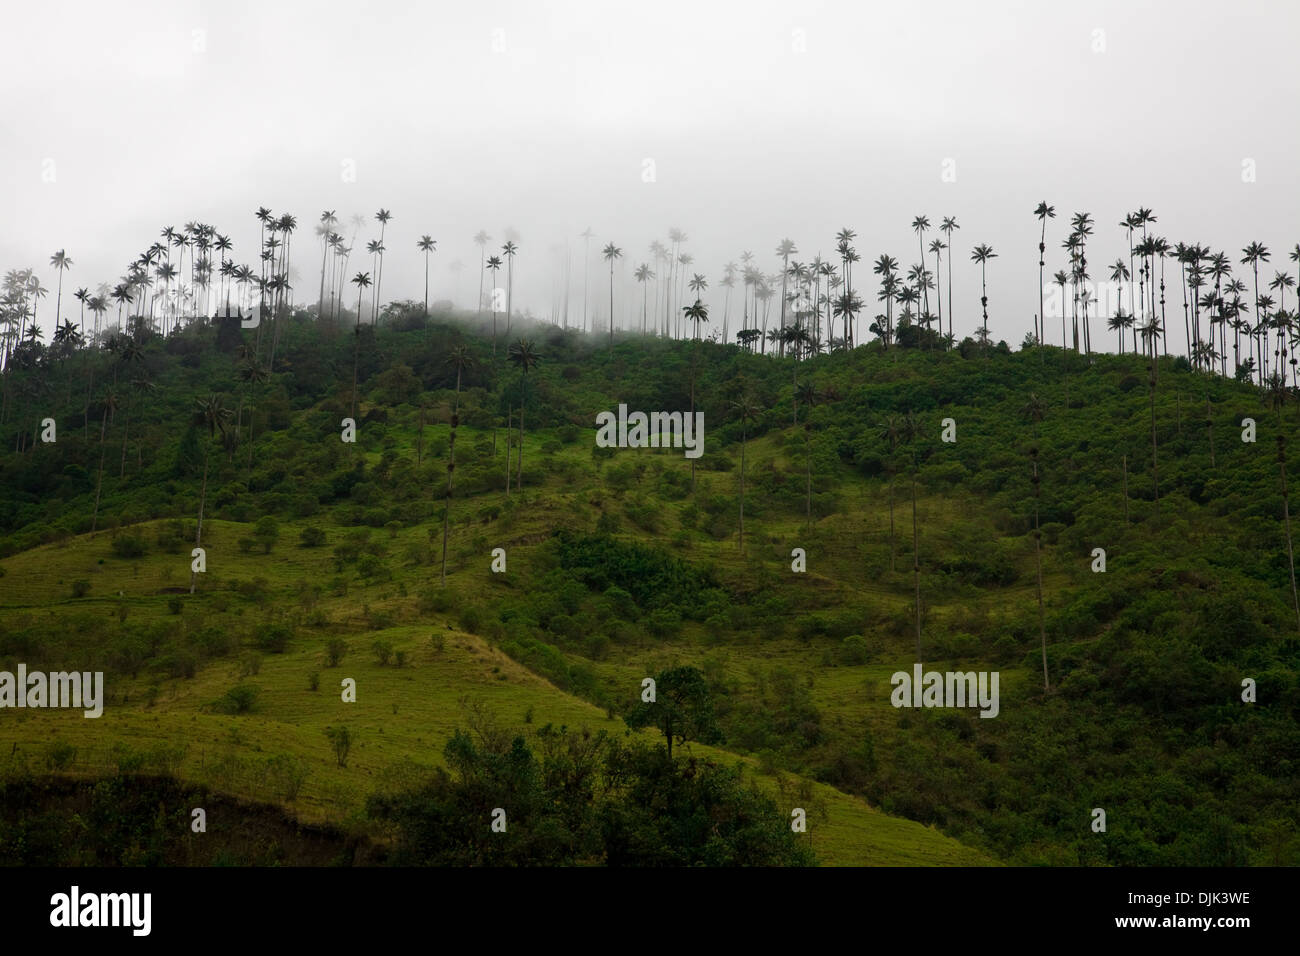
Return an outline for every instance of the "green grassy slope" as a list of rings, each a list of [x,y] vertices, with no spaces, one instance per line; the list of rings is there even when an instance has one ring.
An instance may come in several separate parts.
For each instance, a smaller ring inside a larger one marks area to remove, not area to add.
[[[89,535],[99,446],[68,407],[67,444],[6,459],[0,592],[0,665],[106,667],[114,698],[99,722],[65,714],[5,712],[0,747],[44,764],[59,741],[78,748],[66,769],[89,771],[135,760],[177,763],[183,776],[243,796],[282,801],[286,792],[266,761],[287,753],[310,769],[291,806],[303,818],[358,824],[365,795],[419,764],[439,764],[444,740],[482,709],[504,726],[529,731],[549,723],[623,731],[616,713],[635,702],[642,679],[678,662],[700,667],[712,688],[726,743],[693,750],[745,763],[782,806],[808,805],[812,844],[822,861],[839,864],[1296,862],[1296,643],[1274,438],[1295,433],[1295,410],[1269,411],[1255,390],[1162,360],[1154,391],[1139,358],[1068,359],[1057,350],[965,355],[870,348],[794,363],[703,345],[695,389],[706,418],[706,451],[695,467],[676,450],[593,453],[594,413],[623,401],[645,411],[689,406],[691,344],[621,341],[611,353],[565,335],[536,333],[543,361],[528,379],[523,491],[505,492],[505,408],[520,398],[519,378],[483,340],[468,339],[480,362],[463,380],[447,591],[438,588],[442,500],[454,380],[444,357],[460,333],[445,327],[380,332],[363,350],[359,448],[337,440],[351,376],[349,342],[320,341],[306,325],[291,330],[283,366],[262,394],[244,396],[230,358],[202,338],[150,346],[146,364],[160,397],[137,410],[123,476],[108,468],[99,532]],[[1001,715],[892,708],[889,677],[915,660],[911,479],[915,471],[924,658],[929,668],[999,671]],[[186,427],[193,396],[217,390],[254,406],[255,445],[224,452],[213,442],[204,536],[209,569],[189,596],[189,557],[202,470],[203,437]],[[1039,449],[1049,692],[1042,687],[1029,447]],[[745,552],[736,539],[741,427],[730,402],[748,392],[764,410],[745,430]],[[345,721],[358,736],[347,768],[336,767],[323,729]],[[261,688],[251,713],[227,716],[212,705],[239,683]],[[921,426],[892,453],[880,423],[912,411]],[[689,594],[636,589],[659,570],[696,582]],[[815,384],[819,402],[793,425],[792,380]],[[279,525],[269,554],[250,539],[267,514]],[[377,663],[375,640],[407,654],[402,667]],[[339,667],[325,667],[326,645],[340,637],[350,646]],[[1094,835],[1088,825],[1093,807],[1108,809],[1110,832]],[[584,565],[584,547],[604,540],[611,560]],[[1158,511],[1150,441],[1154,406],[1160,481]],[[339,702],[340,678],[357,679],[358,703]],[[1256,706],[1238,700],[1243,677],[1259,682]],[[1258,419],[1259,442],[1240,442],[1240,420]],[[1093,547],[1107,549],[1106,574],[1090,571]],[[507,572],[490,572],[491,549],[506,549]],[[790,571],[794,547],[807,551],[807,573]],[[122,430],[112,426],[107,459],[116,464]],[[938,440],[946,417],[957,423],[956,444]],[[306,527],[322,529],[324,544],[300,546]],[[1129,468],[1126,522],[1121,455]]]

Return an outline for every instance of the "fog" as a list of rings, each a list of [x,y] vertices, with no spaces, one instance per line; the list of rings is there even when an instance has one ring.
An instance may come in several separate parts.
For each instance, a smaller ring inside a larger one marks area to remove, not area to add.
[[[640,293],[631,273],[672,226],[682,229],[716,321],[721,315],[723,265],[749,249],[768,273],[778,269],[777,243],[788,236],[804,262],[819,254],[837,264],[835,233],[851,226],[862,261],[853,274],[869,319],[877,310],[870,261],[889,252],[905,272],[920,256],[912,218],[955,216],[953,294],[958,339],[979,324],[979,271],[969,251],[984,242],[998,253],[988,269],[990,331],[1016,346],[1038,310],[1037,203],[1046,199],[1058,213],[1048,225],[1047,275],[1068,265],[1061,247],[1073,211],[1089,211],[1097,222],[1087,253],[1094,279],[1128,248],[1119,220],[1141,205],[1156,211],[1155,234],[1230,252],[1258,239],[1274,252],[1267,274],[1288,267],[1300,217],[1296,121],[1300,80],[1294,57],[1300,8],[1290,2],[982,3],[588,3],[182,2],[24,3],[6,9],[6,55],[0,62],[0,271],[33,266],[51,292],[39,308],[49,341],[57,276],[48,258],[64,248],[75,264],[64,280],[63,315],[77,320],[71,289],[115,282],[164,227],[205,221],[232,238],[234,259],[257,266],[259,205],[296,216],[294,302],[315,302],[322,249],[312,231],[322,210],[336,210],[349,240],[353,213],[365,216],[348,272],[373,270],[363,245],[380,234],[373,213],[388,208],[382,297],[422,299],[424,278],[419,236],[433,235],[429,296],[474,309],[481,263],[473,234],[486,229],[492,253],[512,228],[517,234],[515,307],[549,319],[563,294],[563,262],[570,261],[569,322],[582,322],[584,229],[592,229],[588,312],[608,313],[609,269],[597,251],[611,241],[624,251],[615,268],[615,306],[620,326],[639,321]],[[1094,342],[1113,349],[1114,337],[1094,326]]]

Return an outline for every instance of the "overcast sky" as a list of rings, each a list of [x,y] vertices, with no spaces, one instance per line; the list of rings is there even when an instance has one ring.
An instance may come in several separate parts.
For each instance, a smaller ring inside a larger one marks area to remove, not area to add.
[[[782,237],[796,241],[800,259],[834,256],[835,232],[848,225],[858,232],[858,287],[868,285],[870,260],[887,251],[906,267],[919,258],[912,217],[957,216],[954,299],[959,338],[979,321],[979,271],[968,259],[972,245],[989,242],[998,254],[989,269],[990,330],[1016,345],[1038,309],[1037,202],[1052,202],[1059,215],[1049,226],[1049,273],[1067,265],[1060,247],[1072,212],[1087,210],[1098,222],[1088,256],[1095,277],[1128,247],[1119,219],[1140,205],[1154,208],[1159,235],[1228,250],[1235,262],[1249,240],[1270,246],[1274,268],[1296,270],[1286,255],[1300,238],[1299,68],[1300,6],[1292,1],[1075,2],[775,3],[760,0],[633,3],[261,2],[45,2],[8,4],[0,69],[0,270],[37,266],[46,287],[56,287],[49,255],[63,247],[76,264],[65,280],[64,314],[75,317],[70,289],[115,281],[164,226],[207,221],[234,240],[236,261],[257,264],[257,206],[297,215],[295,301],[315,301],[321,249],[311,230],[323,208],[367,217],[360,244],[379,235],[373,212],[390,209],[383,298],[423,297],[423,258],[414,244],[426,232],[438,240],[430,294],[473,308],[480,260],[472,236],[484,228],[498,245],[508,227],[519,232],[515,302],[549,316],[561,243],[573,250],[573,312],[582,309],[582,229],[594,230],[591,303],[608,301],[608,274],[595,249],[611,240],[624,250],[618,308],[631,307],[630,272],[671,225],[686,230],[695,270],[708,276],[715,319],[722,313],[722,265],[750,249],[769,272]],[[358,247],[350,271],[370,269]],[[874,313],[874,284],[862,290]],[[50,329],[52,292],[41,325]]]

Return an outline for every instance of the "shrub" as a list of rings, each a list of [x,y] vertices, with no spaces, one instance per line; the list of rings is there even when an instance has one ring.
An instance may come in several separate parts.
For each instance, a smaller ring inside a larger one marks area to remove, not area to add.
[[[417,609],[422,614],[426,614],[446,611],[454,606],[454,594],[443,588],[428,588],[423,591],[417,601]]]
[[[272,515],[263,515],[256,523],[254,527],[254,537],[262,546],[265,553],[269,553],[279,535],[278,523]]]
[[[90,581],[83,579],[79,579],[72,582],[71,589],[74,598],[81,598],[86,596],[89,592],[91,588]]]
[[[169,612],[173,615],[177,615],[181,614],[183,605],[182,599],[178,596],[172,596],[168,598],[167,605]]]
[[[308,676],[308,687],[312,692],[319,690],[320,679],[320,675],[319,671],[312,670]]]
[[[257,675],[260,671],[262,659],[260,655],[254,652],[245,653],[240,659],[239,664],[239,677],[243,677]]]
[[[63,770],[70,766],[75,759],[78,748],[66,742],[56,742],[49,745],[46,749],[46,761],[47,767],[53,770]]]
[[[261,649],[274,653],[284,653],[293,634],[291,628],[283,624],[275,623],[266,625],[259,629],[256,636],[256,645]]]
[[[254,707],[260,693],[260,688],[255,685],[247,684],[241,684],[233,687],[214,703],[214,708],[224,714],[244,714],[250,712]]]
[[[340,727],[336,728],[326,728],[325,733],[331,744],[339,767],[347,767],[347,759],[353,740],[353,736],[347,727]]]
[[[338,667],[347,651],[347,645],[345,641],[340,638],[332,638],[328,643],[326,648],[327,656],[327,667]]]
[[[142,557],[146,554],[147,546],[142,535],[132,532],[122,532],[113,537],[111,543],[112,553],[117,557],[125,559],[134,559]]]
[[[467,632],[474,633],[479,633],[482,626],[482,618],[480,610],[475,606],[471,605],[465,607],[461,612],[459,616],[458,622],[461,629]]]
[[[193,651],[181,650],[169,656],[165,662],[170,676],[177,678],[193,678],[197,672],[198,664],[198,656]]]
[[[840,659],[842,663],[849,665],[858,665],[865,664],[869,657],[867,642],[863,636],[854,634],[844,638],[840,647]]]
[[[372,648],[380,665],[385,667],[390,661],[393,654],[393,648],[390,642],[380,640],[373,643]]]
[[[404,650],[396,650],[394,658],[395,667],[401,668],[405,666],[407,658],[407,652]]]
[[[326,539],[325,532],[320,527],[310,526],[302,529],[299,538],[299,546],[305,548],[311,548],[318,547],[324,544]]]
[[[307,764],[299,759],[287,754],[280,754],[268,759],[265,770],[265,774],[277,796],[285,802],[291,802],[296,799],[308,774]]]

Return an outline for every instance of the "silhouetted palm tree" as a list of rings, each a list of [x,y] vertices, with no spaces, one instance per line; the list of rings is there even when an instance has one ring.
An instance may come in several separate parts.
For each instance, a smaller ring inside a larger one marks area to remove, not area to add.
[[[644,263],[639,266],[635,272],[636,281],[642,284],[643,290],[643,311],[642,334],[644,335],[647,331],[647,291],[646,283],[655,277],[655,273],[650,269],[648,264]]]
[[[1040,325],[1039,344],[1043,344],[1045,340],[1045,316],[1044,305],[1045,285],[1044,280],[1045,258],[1045,230],[1047,218],[1055,218],[1055,207],[1043,201],[1035,208],[1035,215],[1039,218],[1041,227],[1039,249],[1040,257],[1039,261],[1040,273],[1040,306],[1039,321]]]
[[[609,347],[612,352],[614,325],[614,299],[613,295],[614,265],[615,261],[622,257],[622,251],[611,242],[606,245],[602,251],[603,256],[609,264],[609,291],[610,295],[609,322]]]
[[[417,247],[424,253],[425,263],[424,304],[424,313],[427,319],[429,314],[428,309],[428,284],[429,254],[436,250],[436,240],[427,234],[422,236],[417,243]]]
[[[64,250],[60,250],[51,257],[50,264],[55,267],[58,273],[55,325],[56,327],[62,321],[61,310],[61,289],[63,273],[73,265],[72,259],[68,258]]]
[[[370,274],[358,272],[351,281],[358,287],[358,301],[356,321],[354,327],[354,367],[351,408],[351,416],[355,422],[357,412],[357,380],[359,356],[359,345],[361,333],[360,326],[362,295],[363,290],[371,285]]]
[[[979,263],[981,267],[981,273],[982,291],[981,302],[983,309],[983,329],[987,336],[987,321],[988,317],[987,308],[986,271],[987,261],[997,255],[988,244],[981,244],[976,246],[972,253],[971,259]]]
[[[517,252],[517,245],[512,241],[508,241],[502,246],[502,251],[506,259],[507,271],[507,325],[505,333],[509,337],[512,323],[512,298],[513,276],[513,259]]]
[[[389,211],[381,208],[374,217],[381,224],[381,235],[379,241],[379,261],[375,281],[376,314],[371,323],[377,323],[378,308],[382,307],[382,277],[384,249],[383,242],[387,223],[393,218]]]

